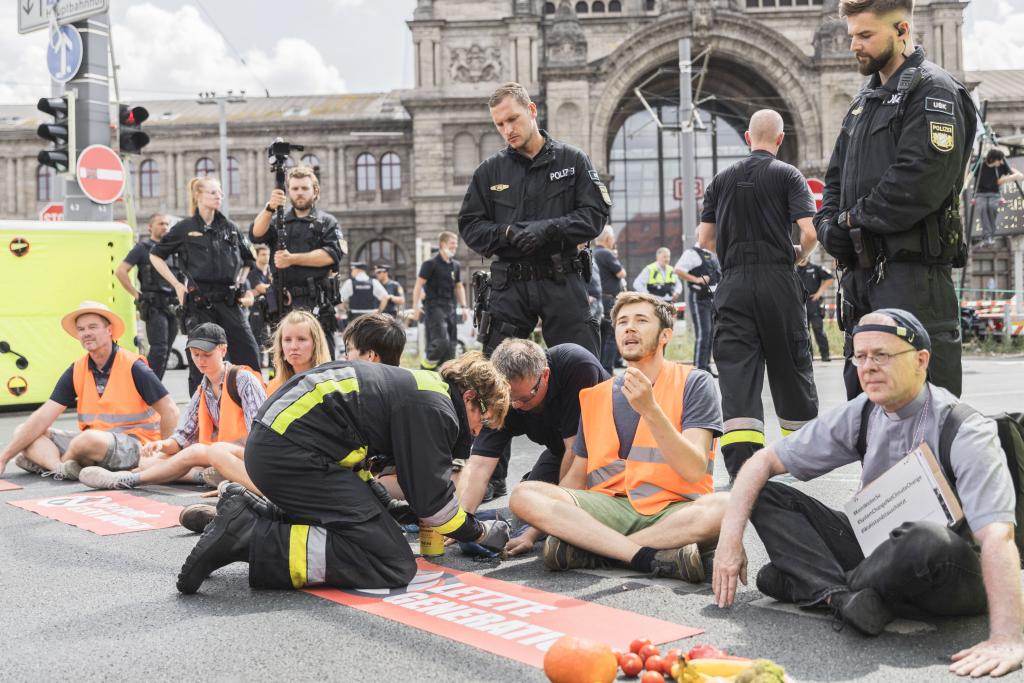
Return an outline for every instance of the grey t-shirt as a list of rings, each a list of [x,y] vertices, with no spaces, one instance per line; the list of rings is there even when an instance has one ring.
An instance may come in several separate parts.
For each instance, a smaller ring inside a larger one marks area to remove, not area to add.
[[[707,429],[717,437],[723,433],[723,422],[720,395],[712,377],[708,372],[693,368],[687,377],[683,395],[684,407],[680,428],[682,430],[697,428]],[[640,416],[629,404],[621,389],[624,380],[623,376],[616,376],[613,381],[612,397],[613,417],[619,439],[619,456],[625,459],[631,448],[639,424]],[[575,455],[586,459],[587,455],[582,418],[573,448]]]
[[[995,421],[974,413],[961,425],[950,451],[951,466],[956,477],[956,488],[969,526],[974,532],[993,522],[1015,523],[1015,496],[1005,457],[999,442]],[[894,414],[876,406],[869,416],[866,451],[861,479],[862,486],[872,481],[900,460],[923,440],[937,457],[941,426],[958,399],[945,389],[926,383],[915,400]],[[781,462],[795,478],[806,481],[860,459],[856,446],[863,407],[868,398],[863,395],[826,412],[797,431],[772,445]]]

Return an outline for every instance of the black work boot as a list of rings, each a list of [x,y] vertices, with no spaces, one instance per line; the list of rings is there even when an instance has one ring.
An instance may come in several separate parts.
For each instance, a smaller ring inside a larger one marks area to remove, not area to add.
[[[769,562],[760,569],[756,577],[756,586],[761,593],[780,602],[787,603],[796,602],[792,593],[792,585],[787,575],[781,571],[773,564]]]
[[[286,521],[286,515],[280,508],[265,498],[253,493],[237,482],[225,481],[218,485],[219,499],[217,506],[219,512],[222,504],[234,497],[239,496],[245,499],[252,512],[263,518],[273,521]]]
[[[840,622],[849,624],[865,635],[876,636],[882,632],[887,624],[894,620],[894,615],[890,608],[876,591],[870,588],[866,588],[859,591],[851,592],[847,591],[831,594],[829,604]]]
[[[196,592],[207,577],[217,569],[235,562],[248,562],[251,536],[257,516],[247,503],[245,497],[236,495],[222,500],[218,503],[217,515],[205,530],[183,565],[177,580],[177,589],[184,594],[192,594]]]

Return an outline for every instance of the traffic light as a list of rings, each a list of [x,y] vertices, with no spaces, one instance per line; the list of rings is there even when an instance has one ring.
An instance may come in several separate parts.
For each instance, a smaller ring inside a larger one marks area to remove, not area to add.
[[[40,164],[54,168],[58,173],[66,173],[73,168],[75,161],[75,124],[74,97],[68,94],[58,98],[41,98],[36,106],[38,110],[54,118],[53,123],[43,123],[37,129],[37,135],[55,145],[52,149],[45,149],[39,152],[37,158]]]
[[[139,106],[134,107],[122,104],[119,108],[119,118],[120,130],[119,134],[120,150],[122,154],[139,154],[150,141],[150,136],[141,129],[141,124],[149,118],[149,113],[146,108]]]

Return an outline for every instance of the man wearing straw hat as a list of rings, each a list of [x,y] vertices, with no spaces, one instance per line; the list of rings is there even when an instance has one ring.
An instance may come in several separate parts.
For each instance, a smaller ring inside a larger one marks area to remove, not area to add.
[[[60,479],[77,479],[82,466],[97,465],[114,470],[128,470],[137,466],[141,447],[144,443],[169,436],[176,426],[179,410],[166,389],[142,357],[118,346],[116,342],[125,332],[125,322],[101,302],[85,301],[61,320],[63,329],[78,340],[87,353],[70,366],[59,379],[49,399],[14,431],[11,442],[0,452],[0,475],[10,460],[26,471]],[[78,431],[52,428],[55,421],[70,406],[77,407]]]

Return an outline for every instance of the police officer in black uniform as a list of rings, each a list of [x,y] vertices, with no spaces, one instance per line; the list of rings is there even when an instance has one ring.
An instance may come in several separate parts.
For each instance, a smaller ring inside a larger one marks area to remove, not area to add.
[[[599,359],[602,366],[609,374],[613,372],[618,354],[614,331],[610,316],[616,297],[625,287],[626,272],[614,251],[615,245],[615,235],[612,226],[607,225],[596,239],[593,254],[594,265],[600,276],[603,313],[600,324],[601,338],[601,351]]]
[[[164,238],[151,248],[150,259],[155,269],[173,287],[185,309],[184,326],[186,334],[204,322],[215,322],[224,329],[228,340],[228,357],[232,363],[249,366],[259,372],[259,351],[246,314],[240,303],[244,298],[252,298],[244,284],[249,269],[255,262],[251,245],[243,233],[219,211],[223,195],[218,179],[207,177],[193,178],[189,184],[190,208],[192,215],[173,226]],[[177,281],[166,260],[177,253],[188,282],[187,286]],[[189,390],[192,395],[203,377],[189,355]]]
[[[883,10],[843,0],[839,12],[845,16],[861,75],[872,76],[847,111],[826,173],[823,204],[815,219],[819,240],[842,267],[840,321],[846,331],[844,379],[850,399],[861,391],[852,362],[852,328],[863,314],[882,308],[896,307],[911,312],[923,323],[933,341],[929,380],[958,396],[961,391],[961,343],[959,305],[952,279],[952,268],[965,266],[966,256],[958,197],[976,128],[976,112],[966,89],[947,72],[925,58],[923,48],[913,46],[911,25],[913,1],[886,2]]]
[[[462,322],[468,320],[465,290],[462,280],[460,263],[454,258],[458,244],[458,237],[453,233],[444,230],[438,237],[438,253],[421,264],[414,289],[412,320],[419,321],[421,316],[420,303],[424,301],[422,314],[426,316],[426,348],[421,364],[422,369],[434,370],[446,361],[455,357],[458,339],[457,322],[457,307],[462,306]]]
[[[170,227],[167,215],[157,213],[151,216],[148,223],[149,237],[142,237],[126,256],[115,272],[124,289],[135,299],[140,315],[146,326],[146,334],[149,345],[147,361],[157,378],[162,380],[173,343],[178,331],[177,313],[178,303],[174,288],[155,271],[149,257],[151,248],[162,239]],[[176,255],[167,260],[170,270],[179,282],[184,282],[185,278]],[[138,267],[139,290],[135,288],[128,275],[133,267]]]
[[[259,244],[254,247],[256,258],[256,262],[250,270],[247,279],[247,285],[253,297],[253,303],[249,310],[249,321],[259,348],[262,360],[267,352],[271,336],[269,307],[268,298],[272,296],[271,287],[272,281],[269,263],[270,259],[270,248],[264,244]]]
[[[375,276],[388,293],[388,300],[387,304],[382,312],[395,318],[399,316],[399,307],[405,304],[404,292],[403,288],[397,281],[390,278],[390,266],[385,264],[376,264],[374,272]]]
[[[710,372],[711,350],[714,336],[713,303],[714,293],[722,277],[721,266],[716,255],[698,245],[694,246],[684,251],[675,267],[675,273],[687,284],[687,303],[694,325],[694,364],[697,368]]]
[[[805,306],[808,323],[817,344],[822,361],[830,362],[830,353],[828,340],[823,328],[824,312],[822,298],[834,277],[829,271],[805,258],[798,263],[797,269],[806,295]]]
[[[499,427],[508,408],[508,386],[479,352],[473,352],[440,374],[357,361],[334,361],[292,378],[259,409],[246,444],[245,463],[249,476],[270,502],[231,486],[224,489],[215,520],[209,524],[183,566],[176,585],[181,593],[195,593],[212,570],[237,561],[249,562],[249,585],[255,588],[297,588],[320,585],[348,588],[395,588],[407,585],[416,574],[416,561],[405,538],[378,494],[369,485],[368,459],[378,459],[394,468],[414,520],[451,538],[502,550],[510,535],[506,521],[481,521],[461,507],[451,480],[452,453],[462,434],[477,434],[486,421]]]
[[[296,308],[308,310],[317,318],[324,330],[331,356],[335,353],[334,333],[338,327],[334,308],[340,302],[337,281],[331,274],[337,272],[343,249],[341,230],[335,217],[315,207],[320,195],[319,182],[313,168],[299,165],[289,169],[287,176],[288,197],[293,207],[284,214],[280,226],[275,218],[277,209],[285,204],[284,191],[274,189],[264,211],[255,218],[250,233],[254,243],[266,243],[272,250],[272,271],[275,284],[270,301],[272,319],[277,320]]]
[[[537,108],[522,85],[509,82],[497,89],[488,102],[492,119],[508,146],[483,162],[474,173],[459,214],[459,231],[470,248],[486,257],[498,257],[491,265],[490,324],[478,332],[488,354],[506,337],[528,337],[540,317],[545,342],[550,346],[571,342],[599,355],[599,331],[591,318],[586,287],[592,267],[589,250],[578,250],[577,244],[588,242],[598,235],[607,222],[611,198],[587,156],[581,150],[555,140],[537,126]]]
[[[367,313],[382,312],[388,301],[387,291],[379,281],[368,276],[367,272],[369,267],[367,263],[362,261],[353,261],[350,265],[350,277],[342,286],[340,292],[340,299],[345,304],[347,311],[347,323],[351,323],[358,317]]]
[[[720,379],[725,432],[719,442],[730,479],[735,477],[743,463],[765,444],[761,394],[766,367],[775,409],[784,434],[797,429],[817,416],[817,397],[813,377],[802,286],[794,268],[796,261],[812,251],[816,242],[813,224],[814,204],[804,177],[797,169],[774,158],[784,138],[782,118],[776,111],[765,109],[754,113],[744,137],[752,149],[748,157],[718,174],[706,190],[699,232],[699,247],[718,253],[724,274],[713,299],[718,320],[712,348]],[[800,226],[800,246],[795,248],[791,236],[793,222]]]

